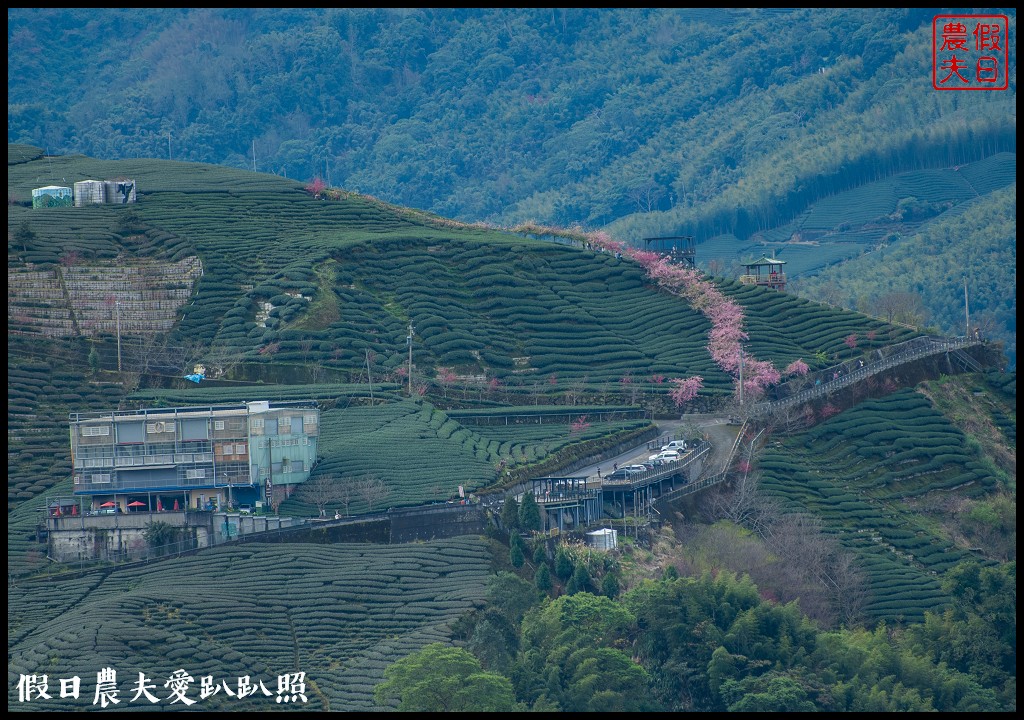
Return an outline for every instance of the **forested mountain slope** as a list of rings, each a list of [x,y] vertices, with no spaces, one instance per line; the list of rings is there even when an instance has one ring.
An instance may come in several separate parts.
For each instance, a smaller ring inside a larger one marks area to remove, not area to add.
[[[817,199],[901,172],[958,165],[1015,149],[1015,84],[1006,92],[938,92],[930,86],[933,10],[898,8],[697,9],[639,8],[204,9],[9,9],[8,140],[37,145],[52,154],[81,153],[110,159],[152,157],[226,164],[306,181],[319,174],[331,184],[465,221],[601,226],[620,220],[616,235],[633,242],[650,235],[695,234],[700,241],[726,231],[743,236],[786,223]],[[1016,44],[1010,43],[1010,78],[1015,78]]]
[[[8,141],[34,144],[53,156],[77,153],[106,158],[159,158],[220,164],[307,181],[319,176],[331,185],[455,219],[509,226],[521,222],[609,229],[614,236],[640,247],[651,236],[693,235],[701,268],[736,277],[743,259],[776,253],[807,297],[867,312],[876,293],[913,293],[941,333],[961,331],[950,301],[959,278],[944,274],[924,283],[886,263],[838,272],[857,276],[856,291],[811,278],[838,263],[915,238],[933,220],[945,225],[970,205],[976,233],[1002,253],[1016,244],[1005,233],[1006,196],[990,201],[990,193],[1015,183],[1015,43],[1009,43],[1009,90],[988,92],[940,92],[931,87],[933,11],[914,9],[421,8],[417,9],[70,9],[9,9]],[[1014,308],[979,291],[972,303],[1015,362]],[[970,281],[1008,298],[1013,268],[1003,264]],[[61,183],[62,174],[51,168],[36,184]]]

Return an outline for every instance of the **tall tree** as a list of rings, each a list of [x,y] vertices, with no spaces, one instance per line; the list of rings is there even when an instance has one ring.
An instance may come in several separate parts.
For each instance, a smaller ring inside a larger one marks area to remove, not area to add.
[[[516,705],[511,682],[500,674],[484,671],[477,659],[464,649],[448,647],[439,643],[433,643],[385,668],[384,681],[374,689],[374,698],[379,704],[386,705],[397,703],[397,710],[407,712],[505,712],[514,710]]]
[[[532,532],[541,530],[541,519],[540,510],[532,492],[528,491],[523,495],[523,499],[519,509],[519,524],[521,529]]]

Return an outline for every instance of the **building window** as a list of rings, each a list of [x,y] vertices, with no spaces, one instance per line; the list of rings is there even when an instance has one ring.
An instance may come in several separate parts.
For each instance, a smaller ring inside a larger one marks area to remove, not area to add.
[[[81,434],[83,437],[106,436],[110,436],[110,426],[81,426]]]
[[[196,479],[201,479],[205,478],[205,469],[191,469],[186,471],[186,478],[191,480]]]
[[[305,415],[302,422],[306,425],[311,425],[316,426],[317,416],[312,414],[310,415]]]
[[[214,430],[224,430],[225,428],[225,421],[221,420],[215,420],[214,423]]]
[[[222,455],[234,455],[234,446],[231,444],[226,444],[223,446]]]
[[[152,423],[146,423],[146,430],[147,434],[154,434],[170,432],[175,432],[175,425],[174,421],[159,421]]]
[[[251,427],[254,429],[260,429],[264,427],[264,419],[260,418],[251,418]]]
[[[101,474],[92,474],[90,477],[90,482],[95,484],[98,483],[111,483],[111,474],[107,473]]]
[[[236,453],[234,454],[240,455],[244,455],[246,452],[246,445],[244,444],[237,444],[235,450],[236,448]]]
[[[291,424],[291,417],[287,416],[283,416],[279,418],[279,431],[286,431],[290,432]]]

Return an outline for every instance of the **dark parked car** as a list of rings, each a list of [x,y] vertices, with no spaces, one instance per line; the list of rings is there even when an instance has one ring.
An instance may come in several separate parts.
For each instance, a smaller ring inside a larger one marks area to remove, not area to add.
[[[620,468],[609,475],[605,479],[612,482],[626,480],[643,472],[647,469],[638,469],[634,466],[630,466],[628,467]]]

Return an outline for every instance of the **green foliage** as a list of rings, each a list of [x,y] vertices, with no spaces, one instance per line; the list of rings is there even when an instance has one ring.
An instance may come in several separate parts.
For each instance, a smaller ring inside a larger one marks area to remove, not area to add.
[[[973,327],[983,326],[986,338],[1004,342],[1011,366],[1015,364],[1015,278],[1016,196],[1015,187],[1006,187],[940,216],[893,245],[865,255],[800,283],[800,294],[820,300],[828,288],[841,288],[841,296],[832,300],[862,312],[885,315],[877,305],[879,299],[897,290],[913,289],[919,294],[930,321],[944,334],[965,335],[964,278],[968,286],[970,316]],[[954,266],[959,271],[942,283],[931,281]]]
[[[166,522],[160,521],[154,521],[147,524],[143,533],[144,538],[151,549],[160,554],[169,552],[171,544],[177,541],[179,532],[178,528]]]
[[[512,624],[519,625],[527,611],[538,603],[537,593],[529,582],[511,573],[505,572],[500,572],[487,581],[487,597],[489,605],[507,617]]]
[[[510,547],[510,561],[513,567],[518,568],[522,567],[525,561],[525,558],[520,544],[513,542]]]
[[[728,707],[728,712],[813,712],[819,709],[808,697],[807,693],[797,680],[783,673],[770,672],[762,676],[745,678],[741,681],[729,680],[722,684],[721,693]]]
[[[550,594],[553,584],[550,571],[547,564],[544,563],[539,565],[535,574],[535,583],[538,591],[545,595]]]
[[[501,518],[502,528],[509,533],[515,533],[520,527],[520,519],[519,504],[514,495],[509,495],[504,501],[502,509]]]
[[[540,510],[532,492],[528,491],[523,496],[523,500],[519,509],[519,527],[525,531],[530,532],[535,532],[541,530],[541,521]]]
[[[998,481],[969,448],[962,432],[932,407],[927,396],[905,389],[876,400],[868,400],[803,433],[782,440],[781,445],[766,448],[760,460],[762,491],[792,509],[816,514],[829,532],[838,533],[845,548],[856,554],[865,570],[869,590],[863,613],[874,619],[923,621],[926,612],[941,612],[949,601],[937,576],[975,553],[955,544],[919,511],[919,499],[937,491],[982,499],[997,489]]]
[[[389,666],[385,671],[385,681],[375,688],[374,697],[381,705],[392,704],[397,700],[397,710],[409,712],[458,712],[462,711],[493,712],[511,711],[515,708],[511,681],[495,673],[483,671],[478,660],[464,649],[447,647],[439,643],[433,643]]]
[[[566,591],[570,596],[578,593],[591,591],[591,577],[585,565],[581,563],[576,566],[566,586]]]
[[[617,598],[620,592],[620,584],[617,577],[614,573],[607,573],[602,580],[601,587],[601,591],[603,595],[612,599]]]
[[[543,543],[539,543],[534,550],[533,557],[534,564],[538,566],[547,563],[547,548]]]
[[[555,555],[554,566],[556,576],[564,582],[569,580],[574,571],[574,565],[570,556],[563,546],[560,545],[556,551]]]

